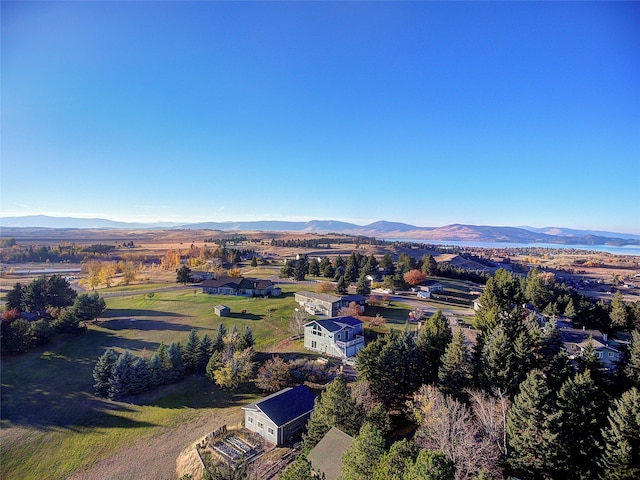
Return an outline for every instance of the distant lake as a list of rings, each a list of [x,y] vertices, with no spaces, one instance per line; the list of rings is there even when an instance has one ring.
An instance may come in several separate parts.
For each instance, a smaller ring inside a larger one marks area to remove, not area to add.
[[[496,249],[513,248],[537,248],[560,249],[576,249],[590,251],[604,252],[619,255],[623,255],[640,256],[640,245],[626,245],[622,246],[604,245],[573,245],[561,244],[539,243],[520,243],[498,242],[458,241],[446,241],[402,238],[380,238],[379,240],[412,242],[424,244],[465,247],[490,248]]]

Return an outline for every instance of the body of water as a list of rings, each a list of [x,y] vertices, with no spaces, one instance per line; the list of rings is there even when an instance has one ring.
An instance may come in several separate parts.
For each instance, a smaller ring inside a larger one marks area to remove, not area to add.
[[[559,249],[573,249],[589,251],[605,252],[618,255],[623,255],[640,256],[640,245],[625,245],[621,246],[605,245],[574,245],[541,243],[521,243],[499,242],[463,241],[449,241],[416,239],[402,238],[386,239],[382,238],[379,240],[412,242],[426,244],[448,246],[469,247],[498,249],[511,248],[536,248]]]

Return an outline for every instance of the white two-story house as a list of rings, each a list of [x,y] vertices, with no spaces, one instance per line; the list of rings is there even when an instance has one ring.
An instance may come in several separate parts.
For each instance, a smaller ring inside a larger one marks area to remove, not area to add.
[[[304,325],[304,345],[307,349],[334,357],[343,358],[347,358],[355,356],[364,346],[364,337],[363,322],[355,317],[349,316],[344,316],[321,320],[314,320]]]

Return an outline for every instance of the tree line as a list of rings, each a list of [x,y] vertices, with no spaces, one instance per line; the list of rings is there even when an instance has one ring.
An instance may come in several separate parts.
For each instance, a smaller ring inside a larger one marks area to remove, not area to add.
[[[2,353],[23,353],[37,346],[47,344],[55,334],[79,334],[86,330],[85,322],[99,317],[106,308],[106,303],[96,292],[77,294],[71,287],[68,281],[59,275],[41,276],[26,285],[16,283],[6,296],[6,308],[2,315],[1,332]]]
[[[23,247],[14,243],[2,251],[2,261],[7,263],[28,262],[81,262],[89,259],[106,257],[116,248],[114,245],[102,244],[97,244],[81,246],[74,244],[61,243],[60,245],[54,246],[42,245],[31,245]]]

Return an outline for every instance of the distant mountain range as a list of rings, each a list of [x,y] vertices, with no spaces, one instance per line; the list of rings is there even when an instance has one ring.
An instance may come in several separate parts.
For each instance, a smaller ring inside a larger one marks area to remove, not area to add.
[[[422,241],[471,241],[475,242],[542,243],[565,245],[640,245],[640,235],[601,231],[571,229],[559,227],[536,228],[527,226],[515,227],[452,224],[440,227],[422,227],[397,222],[379,221],[363,226],[345,222],[316,220],[305,222],[272,221],[224,222],[213,222],[182,224],[174,222],[142,223],[119,222],[97,218],[93,219],[36,215],[37,216],[0,217],[0,228],[107,229],[206,229],[226,231],[257,231],[323,233],[338,233],[352,235],[361,235],[385,239],[410,239]]]

